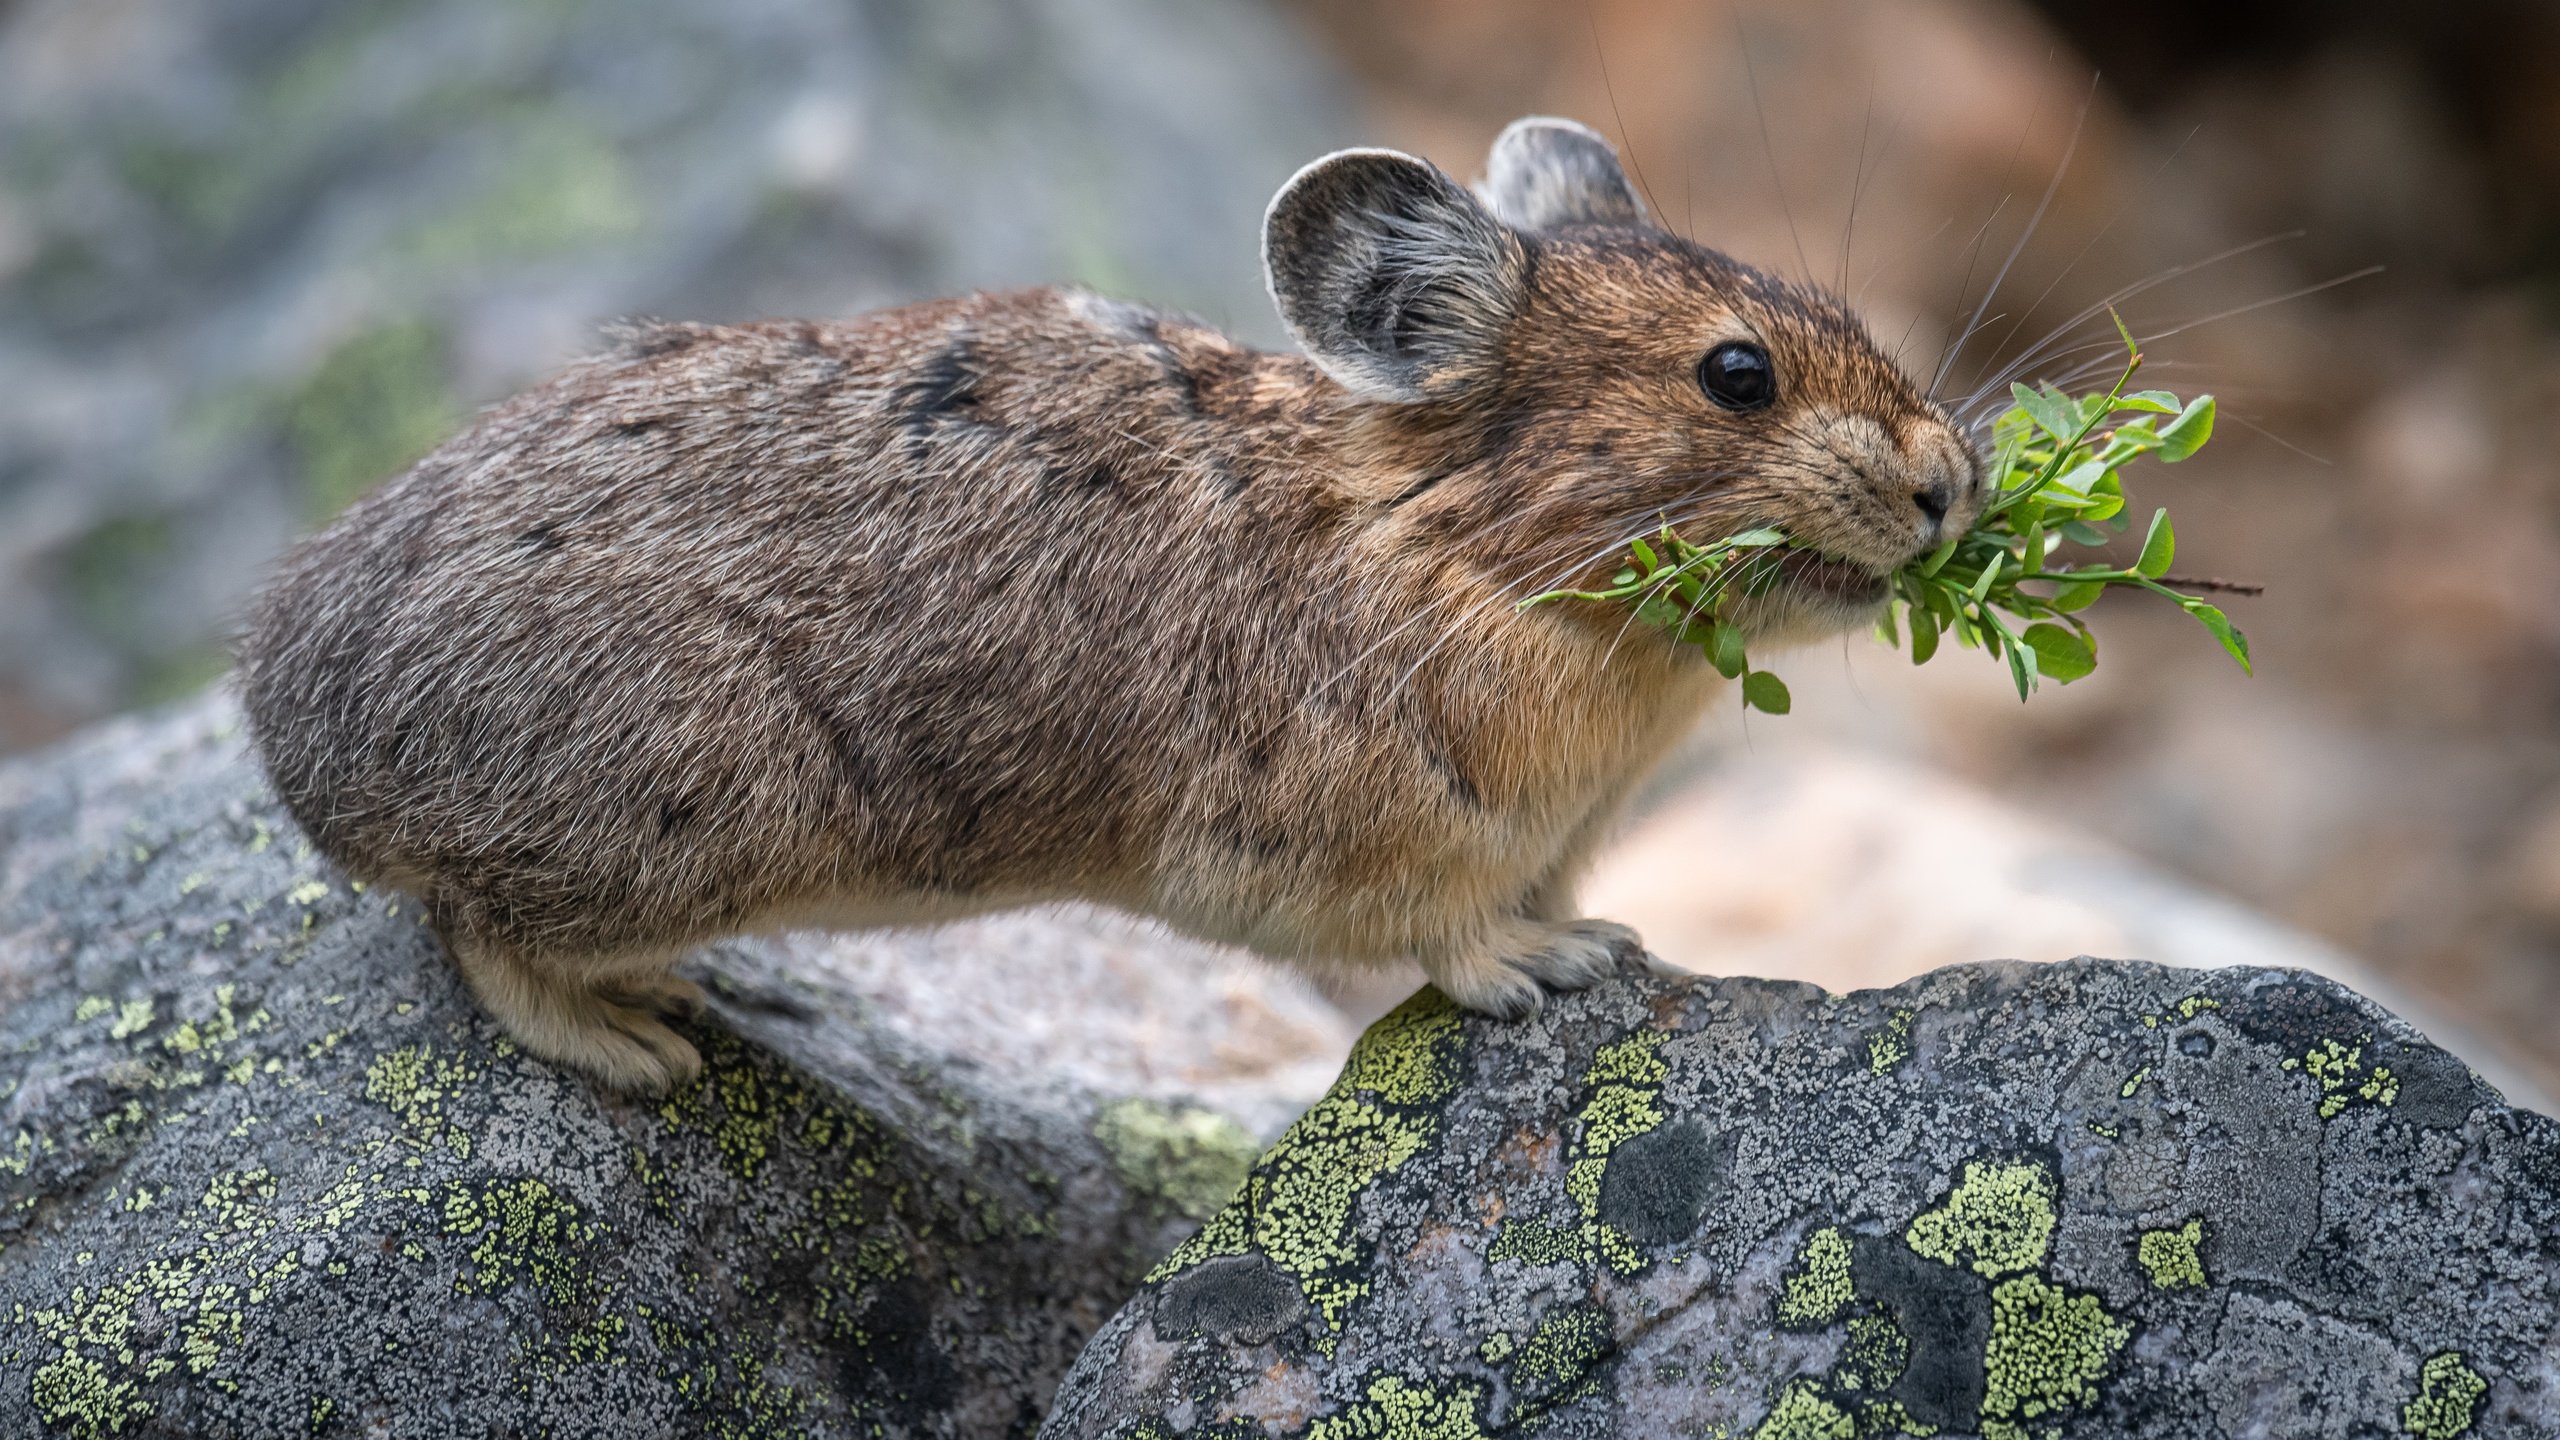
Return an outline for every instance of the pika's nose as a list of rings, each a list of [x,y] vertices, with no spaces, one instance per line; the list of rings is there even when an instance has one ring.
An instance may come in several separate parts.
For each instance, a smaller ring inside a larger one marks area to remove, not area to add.
[[[1913,496],[1914,502],[1933,531],[1942,527],[1954,500],[1954,485],[1944,477],[1934,476],[1915,489]]]

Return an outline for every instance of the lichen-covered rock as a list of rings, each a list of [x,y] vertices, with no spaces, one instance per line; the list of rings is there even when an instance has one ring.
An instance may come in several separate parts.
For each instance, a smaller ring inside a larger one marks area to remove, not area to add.
[[[168,721],[118,724],[57,756],[0,770],[0,1436],[839,1436],[1027,1434],[1083,1340],[1233,1187],[1261,1143],[1228,1114],[1110,1079],[1109,1056],[1033,1039],[1085,1079],[984,1064],[933,1047],[889,980],[930,988],[945,937],[879,938],[905,958],[832,978],[782,945],[724,946],[702,963],[715,1011],[690,1027],[709,1064],[703,1080],[662,1102],[618,1099],[513,1051],[479,1016],[432,940],[395,896],[356,893],[309,852],[243,755],[217,703]],[[1073,916],[975,933],[1136,959],[1137,976],[1176,970],[1172,943],[1077,929]],[[1072,1013],[1086,997],[1041,991],[1042,960],[1021,944],[1019,993],[983,1005]],[[1239,1015],[1258,1030],[1289,1034],[1288,995],[1274,991]],[[1229,1038],[1209,1012],[1181,1011],[1205,1044]]]
[[[2299,971],[2199,970],[2082,960],[1952,967],[1891,990],[1839,996],[1783,981],[1621,979],[1515,1027],[1461,1017],[1428,991],[1372,1028],[1329,1093],[1259,1161],[1237,1198],[1158,1267],[1078,1361],[1042,1434],[1064,1440],[1301,1436],[1316,1440],[1455,1440],[1494,1435],[1675,1435],[1747,1440],[1871,1440],[1875,1437],[2490,1437],[2541,1440],[2560,1434],[2560,1122],[2506,1105],[2464,1065],[2353,992]]]

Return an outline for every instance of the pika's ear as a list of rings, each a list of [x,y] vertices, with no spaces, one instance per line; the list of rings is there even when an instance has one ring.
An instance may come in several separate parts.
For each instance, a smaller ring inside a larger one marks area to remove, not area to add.
[[[1522,231],[1537,232],[1572,224],[1646,225],[1645,211],[1609,142],[1596,131],[1569,119],[1532,116],[1512,122],[1494,142],[1478,193],[1496,216]]]
[[[1426,162],[1391,150],[1340,151],[1308,165],[1280,189],[1265,219],[1263,257],[1268,286],[1286,327],[1308,354],[1329,376],[1367,398],[1397,402],[1449,398],[1490,375],[1498,361],[1501,337],[1524,297],[1528,261],[1522,241],[1454,180]]]

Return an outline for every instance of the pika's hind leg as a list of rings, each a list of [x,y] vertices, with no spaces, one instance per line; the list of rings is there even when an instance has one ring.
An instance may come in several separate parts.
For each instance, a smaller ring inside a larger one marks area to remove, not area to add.
[[[1631,928],[1613,922],[1585,919],[1556,922],[1522,918],[1504,921],[1474,943],[1419,956],[1428,978],[1462,1008],[1502,1019],[1526,1019],[1542,1008],[1547,991],[1580,991],[1613,972],[1622,959],[1641,953],[1641,941]]]
[[[474,939],[456,938],[450,947],[471,989],[499,1025],[531,1054],[586,1072],[619,1091],[660,1094],[698,1075],[702,1064],[696,1047],[657,1018],[664,1013],[691,1013],[703,1004],[699,988],[656,965],[600,966],[577,959],[528,955]]]

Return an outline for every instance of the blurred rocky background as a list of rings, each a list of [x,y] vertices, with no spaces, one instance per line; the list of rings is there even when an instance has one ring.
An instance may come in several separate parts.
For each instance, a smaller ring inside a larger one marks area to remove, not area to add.
[[[2154,382],[2224,397],[2224,432],[2199,460],[2137,487],[2181,516],[2182,570],[2265,582],[2267,597],[2233,605],[2261,660],[2251,681],[2178,616],[2107,601],[2099,675],[2021,708],[1992,667],[1959,654],[1919,672],[1861,641],[1787,660],[1797,713],[1782,721],[1721,710],[1600,880],[1599,895],[1684,963],[1868,985],[1951,959],[2117,950],[2206,964],[2262,911],[2318,956],[2560,1087],[2560,147],[2560,13],[2539,0],[2114,5],[2045,0],[745,0],[714,7],[562,0],[0,0],[0,749],[32,747],[102,714],[187,692],[219,674],[228,620],[274,550],[494,399],[582,350],[604,319],[834,312],[971,287],[1066,279],[1194,309],[1259,341],[1277,338],[1253,265],[1260,205],[1295,165],[1338,142],[1394,143],[1468,174],[1501,123],[1526,111],[1574,114],[1623,139],[1660,215],[1705,243],[1852,291],[1886,342],[1960,403],[2015,362],[2056,377],[2106,354],[2088,308],[2112,298],[2151,344]]]

